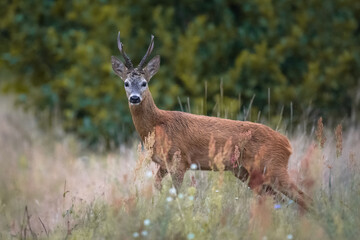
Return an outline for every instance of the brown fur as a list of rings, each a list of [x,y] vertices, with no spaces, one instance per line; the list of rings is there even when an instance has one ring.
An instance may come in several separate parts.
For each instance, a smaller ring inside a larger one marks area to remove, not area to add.
[[[154,154],[152,158],[160,167],[156,177],[156,186],[160,188],[162,178],[168,173],[165,161],[171,164],[171,159],[175,152],[180,151],[181,155],[181,161],[175,171],[171,173],[176,187],[181,185],[184,175],[191,163],[196,163],[201,170],[213,170],[212,157],[222,151],[225,170],[234,172],[235,176],[244,181],[249,178],[248,186],[259,194],[266,192],[274,193],[274,189],[293,199],[303,208],[307,208],[311,200],[300,190],[296,186],[290,179],[287,171],[288,161],[292,151],[288,138],[264,125],[245,121],[238,121],[198,115],[175,111],[165,111],[157,108],[149,90],[146,90],[143,101],[138,105],[129,105],[135,127],[143,142],[150,132],[155,131]],[[168,146],[166,160],[162,158],[161,149],[166,145]],[[215,148],[215,152],[211,154],[211,143]]]

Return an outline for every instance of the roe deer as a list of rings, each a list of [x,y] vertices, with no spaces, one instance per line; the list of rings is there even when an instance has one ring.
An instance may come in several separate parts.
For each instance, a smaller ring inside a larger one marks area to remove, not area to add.
[[[150,133],[155,132],[155,139],[152,160],[160,166],[155,177],[155,186],[161,189],[161,179],[170,171],[166,164],[170,164],[175,154],[181,157],[174,170],[170,172],[176,188],[181,185],[186,170],[190,168],[191,164],[196,164],[200,170],[218,170],[220,166],[214,166],[214,156],[222,153],[222,170],[232,171],[241,181],[248,181],[248,186],[258,194],[267,193],[275,194],[280,192],[297,202],[300,206],[307,209],[312,199],[305,194],[291,181],[287,170],[289,157],[292,153],[292,149],[287,138],[279,133],[264,125],[245,121],[238,121],[198,115],[175,111],[166,111],[157,108],[148,87],[149,80],[158,72],[160,64],[160,55],[154,56],[145,67],[146,58],[152,53],[155,38],[151,35],[151,41],[147,51],[138,66],[134,67],[130,59],[125,52],[121,41],[119,32],[117,41],[118,47],[125,61],[125,64],[117,58],[112,56],[112,67],[116,74],[123,80],[134,125],[143,142],[148,137]],[[161,150],[167,144],[167,153],[165,156]],[[165,143],[166,139],[170,140]]]

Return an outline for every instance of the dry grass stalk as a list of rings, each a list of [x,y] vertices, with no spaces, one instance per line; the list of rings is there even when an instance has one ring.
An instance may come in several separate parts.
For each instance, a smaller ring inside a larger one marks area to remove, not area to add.
[[[316,144],[311,144],[308,148],[306,153],[305,155],[301,160],[300,166],[299,177],[298,182],[305,188],[306,192],[310,194],[315,192],[317,187],[321,184],[321,179],[318,177],[323,175],[324,156],[321,153],[320,149],[318,148]]]
[[[147,138],[145,138],[144,145],[145,151],[142,150],[142,146],[140,142],[138,145],[137,152],[138,153],[138,157],[135,168],[134,173],[134,180],[135,182],[138,176],[142,176],[144,174],[140,174],[140,171],[145,168],[148,167],[151,162],[151,158],[153,154],[154,150],[155,137],[155,133],[154,131],[150,133],[149,134]]]
[[[355,154],[354,152],[350,152],[349,157],[350,164],[352,169],[356,169],[357,166],[355,158]]]
[[[342,155],[343,145],[342,129],[342,125],[340,124],[338,125],[337,126],[335,130],[336,146],[336,153],[337,157],[340,157]]]
[[[319,144],[321,148],[323,148],[326,141],[327,140],[324,134],[324,127],[322,119],[322,118],[321,116],[318,120],[317,124],[316,137]]]
[[[213,161],[210,161],[210,167],[214,170],[220,171],[219,172],[220,176],[219,177],[219,182],[220,186],[223,183],[225,166],[224,162],[227,157],[231,155],[232,142],[230,138],[226,141],[224,146],[219,148],[217,152],[216,147],[216,143],[213,137],[214,136],[211,136],[209,144],[209,157],[213,159]]]
[[[178,150],[174,153],[171,164],[168,165],[170,165],[168,171],[171,173],[176,173],[177,170],[181,162],[181,152],[182,151]]]
[[[209,147],[209,156],[210,158],[214,158],[215,157],[216,149],[215,140],[213,135],[210,136]]]
[[[268,196],[261,196],[259,197],[253,198],[253,199],[250,206],[250,231],[255,234],[257,234],[254,236],[260,239],[267,234],[266,233],[270,230],[272,223],[272,206],[273,200]]]
[[[240,151],[238,146],[236,144],[234,152],[231,156],[230,160],[232,164],[233,168],[241,167],[240,166]]]
[[[243,133],[240,133],[241,138],[240,136],[241,141],[239,142],[239,146],[238,146],[240,154],[238,160],[238,166],[241,167],[241,163],[244,156],[244,152],[246,144],[247,144],[252,137],[252,132],[249,130]]]

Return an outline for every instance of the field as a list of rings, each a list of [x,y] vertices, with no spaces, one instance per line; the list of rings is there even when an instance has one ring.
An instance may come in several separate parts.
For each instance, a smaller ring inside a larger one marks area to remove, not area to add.
[[[187,172],[180,192],[176,192],[172,187],[171,178],[167,177],[163,182],[163,190],[159,192],[153,188],[153,176],[156,166],[149,161],[149,154],[138,140],[127,146],[120,147],[117,151],[108,153],[94,153],[83,150],[75,138],[65,134],[57,127],[45,131],[40,129],[33,117],[14,108],[9,99],[1,99],[0,104],[0,239],[356,239],[360,233],[360,129],[355,126],[338,126],[336,130],[322,126],[320,120],[311,130],[306,130],[301,126],[289,137],[294,151],[290,159],[289,170],[291,176],[314,200],[314,210],[310,212],[302,212],[294,202],[284,197],[275,201],[268,197],[259,197],[253,194],[246,185],[227,172],[206,172],[191,170]]]

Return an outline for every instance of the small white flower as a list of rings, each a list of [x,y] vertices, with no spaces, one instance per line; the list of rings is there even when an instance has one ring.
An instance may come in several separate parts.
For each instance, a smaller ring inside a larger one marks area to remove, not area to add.
[[[235,200],[238,200],[240,198],[236,197],[235,196]]]
[[[146,226],[150,225],[150,220],[149,219],[145,219],[144,222],[145,227]]]
[[[179,196],[178,197],[179,199],[183,199],[184,197],[185,196],[181,193],[177,195]]]
[[[169,196],[169,197],[166,198],[167,203],[168,202],[172,202],[173,198]]]
[[[176,195],[176,188],[173,187],[169,189],[169,193],[173,195]]]
[[[152,171],[148,170],[148,172],[147,170],[145,174],[146,178],[151,178],[153,174],[152,175]]]
[[[189,196],[188,198],[191,202],[192,200],[193,202],[194,198],[193,196]]]
[[[141,233],[142,236],[147,236],[148,234],[149,233],[145,230],[144,229]]]
[[[293,235],[292,234],[288,234],[287,237],[287,239],[291,239],[289,240],[293,239]]]
[[[276,209],[281,209],[281,204],[275,204],[274,207]]]
[[[220,192],[218,191],[220,190],[215,190],[216,193]]]
[[[134,232],[133,235],[134,239],[135,238],[139,237],[139,233],[138,232]]]
[[[193,233],[189,233],[187,236],[187,240],[188,238],[190,240],[195,238],[195,235]]]
[[[190,165],[190,167],[192,170],[196,170],[197,168],[197,164],[193,163]]]

